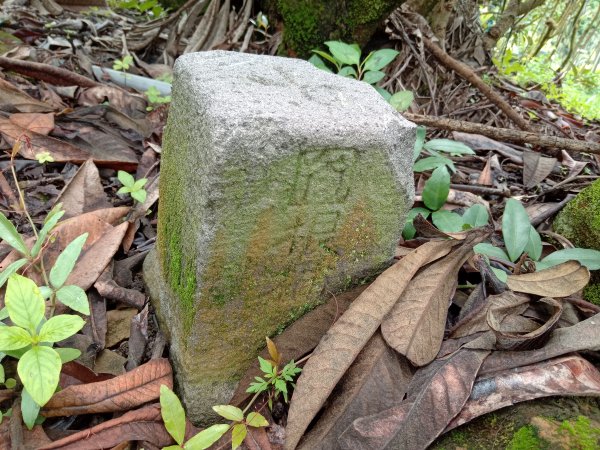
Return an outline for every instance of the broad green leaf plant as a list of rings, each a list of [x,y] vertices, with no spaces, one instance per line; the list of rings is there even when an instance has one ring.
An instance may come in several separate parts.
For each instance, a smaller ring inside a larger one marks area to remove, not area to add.
[[[356,44],[349,44],[339,41],[328,41],[324,43],[329,48],[329,53],[321,50],[313,50],[314,54],[307,60],[322,70],[332,73],[334,72],[327,63],[329,63],[334,67],[337,74],[343,76],[361,80],[371,85],[394,107],[400,111],[407,110],[415,97],[411,91],[401,91],[392,95],[388,91],[376,85],[386,76],[383,69],[395,59],[399,52],[393,49],[383,49],[371,52],[361,61],[361,48]]]
[[[76,238],[61,252],[48,274],[44,265],[43,252],[54,240],[53,231],[64,213],[59,203],[50,211],[39,231],[28,213],[14,168],[14,157],[19,151],[21,140],[16,141],[11,157],[11,168],[19,196],[20,207],[29,222],[34,234],[34,241],[29,245],[5,215],[0,212],[0,238],[20,254],[20,258],[6,267],[0,274],[0,288],[6,284],[5,307],[0,310],[0,361],[8,356],[19,360],[17,367],[17,373],[23,386],[21,401],[22,416],[27,427],[31,429],[36,422],[39,410],[50,398],[57,388],[62,364],[77,358],[80,354],[79,350],[67,348],[53,348],[54,344],[75,334],[83,327],[84,321],[80,316],[67,314],[54,315],[57,300],[81,314],[89,315],[89,306],[86,294],[79,286],[66,284],[87,238],[87,233]],[[23,275],[30,271],[38,272],[45,284],[39,288],[33,280]],[[46,299],[49,299],[50,312],[46,313]],[[8,386],[9,380],[4,381],[4,369],[0,378]],[[3,322],[10,318],[10,325]]]

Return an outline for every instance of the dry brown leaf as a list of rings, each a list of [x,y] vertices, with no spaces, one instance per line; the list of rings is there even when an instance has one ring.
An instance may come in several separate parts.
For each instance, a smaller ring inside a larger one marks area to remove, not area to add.
[[[45,417],[68,416],[82,414],[89,414],[122,411],[126,411],[158,398],[160,394],[159,390],[162,383],[171,389],[173,387],[172,370],[168,359],[162,358],[152,360],[133,370],[117,377],[104,381],[68,387],[56,393],[44,407],[42,413]]]
[[[565,297],[573,294],[584,288],[588,284],[590,277],[589,270],[576,261],[569,261],[540,271],[519,275],[509,275],[506,283],[509,288],[515,291],[533,294],[544,297]]]
[[[448,425],[446,432],[479,416],[516,403],[537,398],[552,396],[600,396],[600,373],[591,363],[579,356],[568,356],[513,370],[504,371],[487,377],[478,378],[473,388],[473,394],[462,410]]]
[[[564,149],[561,150],[562,160],[563,165],[569,168],[568,178],[574,177],[578,175],[586,167],[587,162],[574,160]]]
[[[556,326],[563,310],[561,303],[552,298],[543,298],[534,304],[538,307],[542,304],[547,305],[552,312],[550,317],[541,325],[524,317],[520,316],[524,311],[520,311],[520,306],[503,306],[494,305],[488,310],[487,317],[487,323],[495,334],[497,341],[497,348],[501,350],[526,350],[540,348],[548,339],[549,335]],[[520,318],[526,320],[521,322],[514,322],[510,320],[512,318]],[[529,327],[528,324],[533,324],[533,327]]]
[[[8,119],[13,123],[21,127],[43,135],[48,135],[54,128],[54,114],[50,113],[14,113]]]
[[[450,255],[426,268],[415,277],[404,291],[397,302],[383,321],[381,327],[383,335],[387,343],[398,352],[406,357],[416,366],[426,365],[436,357],[443,339],[448,307],[457,284],[457,274],[462,265],[471,254],[473,246],[482,241],[489,235],[489,231],[485,229],[475,229],[470,233],[461,246],[455,249]]]
[[[380,333],[376,333],[358,356],[333,392],[330,403],[324,407],[324,412],[311,430],[301,441],[298,448],[302,450],[332,450],[338,448],[337,439],[346,428],[357,418],[370,415],[391,407],[401,402],[411,379],[413,375],[411,367],[405,358],[398,358],[393,350],[387,346]]]
[[[529,364],[535,363],[569,353],[588,350],[591,351],[600,351],[600,313],[570,327],[560,328],[553,331],[548,341],[543,348],[537,350],[525,351],[504,351],[492,353],[486,360],[482,366],[480,374],[487,374],[498,371],[511,369]]]
[[[333,390],[335,386],[380,325],[383,318],[391,309],[402,293],[407,284],[420,267],[447,254],[457,242],[451,241],[432,241],[420,247],[386,270],[359,296],[345,313],[327,332],[307,362],[298,381],[292,399],[288,415],[287,435],[285,448],[289,450],[294,449],[310,423]]]
[[[62,203],[65,212],[64,219],[74,217],[95,210],[111,207],[101,182],[98,170],[91,159],[83,163],[75,175],[65,186],[54,202],[57,203]]]
[[[111,448],[125,441],[139,441],[144,440],[160,448],[169,445],[174,442],[164,426],[159,404],[154,404],[137,410],[129,411],[120,417],[104,422],[89,429],[80,431],[42,447],[38,450],[91,450]]]
[[[53,110],[52,106],[34,99],[0,77],[0,105],[8,105],[12,106],[17,110],[23,113],[31,113],[48,112]]]
[[[540,153],[527,150],[523,151],[523,184],[527,187],[532,187],[543,181],[552,171],[557,162],[556,158],[543,157]]]
[[[468,399],[479,368],[489,351],[462,349],[446,360],[439,360],[417,372],[409,386],[409,396],[405,402],[377,414],[357,419],[337,440],[343,450],[350,450],[408,449],[412,450],[424,449],[444,431],[448,424],[461,410]]]
[[[131,322],[133,318],[138,312],[138,310],[134,308],[126,308],[124,309],[115,309],[107,312],[107,327],[106,342],[105,344],[107,348],[113,347],[129,337],[130,336]]]

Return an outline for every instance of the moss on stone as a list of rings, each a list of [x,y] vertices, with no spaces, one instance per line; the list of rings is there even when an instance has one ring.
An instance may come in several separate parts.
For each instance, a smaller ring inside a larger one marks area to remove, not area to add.
[[[527,425],[518,429],[512,438],[505,450],[539,450],[547,447],[547,443],[542,440],[538,435],[537,429],[531,425]]]
[[[590,284],[584,288],[583,295],[585,299],[589,302],[594,304],[600,306],[600,284],[594,283],[595,284]]]
[[[555,231],[570,240],[576,247],[589,248],[600,250],[600,180],[597,180],[585,189],[566,205],[556,218],[553,225]]]

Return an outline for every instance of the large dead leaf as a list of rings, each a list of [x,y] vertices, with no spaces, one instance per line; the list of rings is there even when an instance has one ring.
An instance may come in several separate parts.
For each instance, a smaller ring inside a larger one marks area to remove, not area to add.
[[[292,399],[288,415],[287,435],[285,448],[290,450],[295,448],[306,429],[336,385],[358,354],[378,328],[383,318],[393,306],[412,277],[421,266],[447,254],[456,243],[452,241],[434,241],[423,245],[386,270],[359,296],[345,313],[327,332],[307,362],[298,381]]]
[[[523,184],[529,188],[538,184],[544,180],[552,171],[557,162],[557,158],[543,157],[540,153],[527,150],[523,151]]]
[[[159,404],[154,404],[137,410],[129,411],[120,417],[104,422],[89,429],[80,431],[42,447],[38,450],[87,450],[108,449],[127,441],[146,441],[160,448],[172,444],[173,440],[164,426]]]
[[[35,132],[40,134],[47,135],[54,129],[54,114],[50,113],[14,113],[8,119],[13,123],[21,127]]]
[[[42,413],[46,417],[66,416],[121,411],[125,411],[159,398],[160,385],[163,384],[170,388],[173,387],[172,371],[169,360],[162,358],[153,360],[126,373],[105,381],[67,387],[63,390],[56,393],[44,407]]]
[[[412,377],[412,371],[408,362],[404,357],[397,358],[395,352],[387,346],[380,333],[376,333],[358,356],[331,395],[331,402],[324,407],[324,411],[316,424],[300,443],[298,449],[303,450],[331,450],[339,448],[336,440],[348,426],[357,418],[374,414],[401,402]]]
[[[84,213],[99,209],[111,207],[101,182],[98,169],[94,164],[92,160],[87,160],[79,169],[72,179],[67,183],[55,201],[55,203],[62,203],[65,212],[64,219],[68,218],[78,216]]]
[[[295,322],[280,335],[276,336],[273,340],[283,361],[297,360],[309,353],[316,347],[323,336],[333,324],[347,309],[354,300],[368,287],[360,286],[342,294],[334,296],[326,303],[314,309]],[[262,372],[257,359],[241,379],[230,403],[234,405],[240,405],[253,395],[246,392],[247,387],[253,381],[255,376],[260,376]],[[271,359],[266,348],[259,355],[265,359]]]
[[[1,78],[0,79],[0,107],[5,106],[11,106],[23,113],[31,113],[48,112],[53,110],[52,106],[33,98],[23,92],[8,82]]]
[[[460,412],[470,395],[474,381],[480,366],[487,355],[488,351],[462,349],[446,360],[438,360],[417,372],[409,386],[409,393],[407,401],[377,414],[357,419],[342,435],[338,441],[343,450],[376,450],[384,448],[414,450],[426,449],[444,430],[452,419]]]
[[[539,348],[548,340],[548,336],[556,326],[563,310],[561,303],[552,298],[543,298],[533,304],[538,307],[547,306],[551,311],[551,316],[540,325],[536,322],[521,316],[522,312],[521,305],[493,305],[487,313],[487,323],[496,335],[497,343],[497,348],[501,350],[523,350]],[[516,321],[510,319],[523,319],[520,321]],[[533,324],[533,327],[528,325]]]
[[[573,294],[584,288],[588,284],[590,277],[588,269],[576,261],[567,261],[567,262],[536,272],[519,275],[508,275],[507,284],[509,288],[515,291],[528,293],[538,295],[544,297],[565,297]]]
[[[569,353],[574,352],[587,350],[592,351],[600,351],[600,314],[598,314],[570,327],[557,329],[553,331],[548,341],[543,348],[529,351],[498,351],[491,354],[484,362],[481,369],[481,374],[487,374],[498,371],[510,369],[542,361]]]
[[[462,265],[471,254],[473,246],[482,241],[489,235],[489,231],[482,229],[476,229],[471,232],[460,247],[454,250],[450,255],[426,268],[422,271],[410,282],[398,301],[383,321],[381,326],[383,335],[387,343],[398,352],[406,357],[416,366],[426,365],[436,357],[443,339],[448,307],[457,284],[457,274]]]
[[[461,412],[449,423],[446,432],[479,416],[516,403],[537,398],[552,396],[600,396],[600,373],[591,363],[579,356],[568,356],[513,370],[505,371],[486,377],[478,378],[473,388],[473,393]]]

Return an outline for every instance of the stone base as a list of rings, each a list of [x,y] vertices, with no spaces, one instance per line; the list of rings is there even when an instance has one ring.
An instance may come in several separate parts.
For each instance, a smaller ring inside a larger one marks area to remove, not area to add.
[[[186,366],[185,361],[179,361],[176,356],[182,352],[178,349],[185,346],[184,339],[182,335],[182,326],[178,328],[169,327],[166,316],[170,312],[164,310],[164,306],[176,303],[174,294],[163,279],[155,249],[152,249],[144,260],[143,271],[147,294],[151,297],[154,306],[161,330],[167,338],[169,343],[171,360],[173,367],[176,390],[186,409],[187,417],[197,426],[207,426],[213,424],[219,420],[219,416],[211,409],[215,405],[228,404],[240,380],[209,380],[196,377],[192,369]]]

